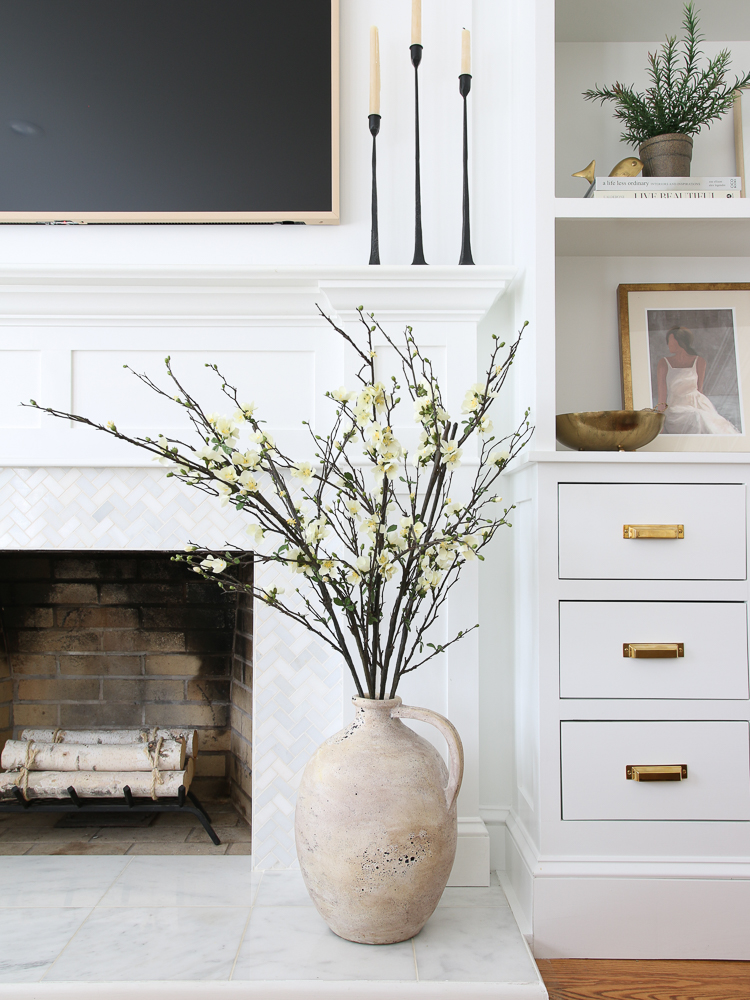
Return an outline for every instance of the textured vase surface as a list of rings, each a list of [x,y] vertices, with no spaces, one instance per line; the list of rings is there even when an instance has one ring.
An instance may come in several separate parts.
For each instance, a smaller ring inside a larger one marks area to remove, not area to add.
[[[680,134],[665,134],[645,140],[639,148],[639,156],[644,165],[642,173],[644,177],[652,176],[689,177],[693,147],[693,138]]]
[[[430,710],[403,706],[399,697],[382,701],[354,698],[355,718],[350,725],[321,745],[307,764],[299,789],[295,820],[297,852],[305,884],[318,911],[337,935],[357,943],[384,944],[406,940],[420,931],[436,907],[447,882],[454,861],[457,838],[456,800],[463,772],[463,752],[457,732],[448,720]],[[450,773],[435,747],[401,722],[401,718],[415,718],[435,725],[447,739],[450,757]]]

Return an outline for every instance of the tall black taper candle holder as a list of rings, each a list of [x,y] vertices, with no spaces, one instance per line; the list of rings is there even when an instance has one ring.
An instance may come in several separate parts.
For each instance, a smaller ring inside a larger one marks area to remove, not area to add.
[[[421,209],[420,146],[419,105],[418,70],[421,61],[423,48],[421,44],[415,43],[410,46],[411,60],[414,70],[415,102],[415,239],[413,265],[423,265],[427,263],[424,257],[423,246]]]
[[[463,218],[461,251],[459,265],[474,265],[471,249],[469,201],[468,162],[468,135],[467,112],[467,97],[470,91],[472,78],[470,74],[459,74],[459,91],[463,99]]]
[[[377,180],[376,139],[380,129],[381,116],[377,114],[370,114],[368,118],[369,122],[369,129],[372,136],[372,186],[371,209],[371,249],[369,263],[380,265],[378,223]]]

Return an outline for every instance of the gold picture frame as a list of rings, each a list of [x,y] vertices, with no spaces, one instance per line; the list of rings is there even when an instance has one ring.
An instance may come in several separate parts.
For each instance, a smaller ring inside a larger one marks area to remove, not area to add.
[[[667,414],[663,432],[644,451],[750,452],[750,283],[666,283],[620,284],[617,289],[622,398],[623,409],[659,408]]]

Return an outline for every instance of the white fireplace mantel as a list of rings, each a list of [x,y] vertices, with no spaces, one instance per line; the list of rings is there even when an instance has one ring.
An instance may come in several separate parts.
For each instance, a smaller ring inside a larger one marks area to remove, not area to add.
[[[0,549],[175,549],[192,540],[219,547],[228,541],[242,546],[244,523],[238,515],[169,478],[140,452],[110,438],[16,405],[32,397],[41,404],[115,423],[127,433],[183,435],[180,409],[154,397],[122,367],[126,364],[163,380],[165,354],[206,405],[220,410],[223,400],[204,363],[213,360],[258,406],[272,433],[294,454],[307,455],[311,445],[301,420],[326,426],[325,390],[352,383],[355,367],[347,346],[320,314],[319,308],[352,331],[361,304],[394,333],[407,322],[426,348],[445,389],[448,408],[457,414],[464,392],[477,378],[477,325],[513,279],[514,268],[497,266],[142,268],[89,266],[67,267],[0,267]],[[314,747],[349,719],[348,686],[339,662],[313,636],[288,626],[265,608],[257,608],[255,632],[253,855],[261,869],[294,866],[293,803],[301,772]],[[459,850],[451,884],[488,884],[490,839],[479,815],[478,642],[475,632],[447,651],[428,673],[413,673],[401,696],[450,716],[463,736],[467,769],[459,802]],[[477,571],[471,565],[450,597],[443,624],[447,636],[478,621]],[[387,366],[389,347],[379,343]]]

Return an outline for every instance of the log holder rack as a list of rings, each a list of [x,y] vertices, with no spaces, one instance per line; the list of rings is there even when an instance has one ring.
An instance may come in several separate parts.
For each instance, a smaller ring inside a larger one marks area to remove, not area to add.
[[[70,801],[63,799],[27,799],[20,788],[16,786],[12,789],[16,802],[0,801],[0,813],[47,812],[69,813],[76,809],[87,812],[126,813],[130,812],[153,813],[186,812],[196,816],[215,845],[220,845],[221,841],[213,828],[211,819],[195,794],[180,785],[177,796],[154,800],[134,797],[129,786],[124,784],[122,791],[123,802],[106,798],[97,797],[85,798],[78,795],[73,785],[66,788]]]

